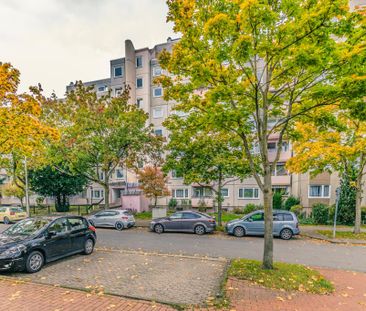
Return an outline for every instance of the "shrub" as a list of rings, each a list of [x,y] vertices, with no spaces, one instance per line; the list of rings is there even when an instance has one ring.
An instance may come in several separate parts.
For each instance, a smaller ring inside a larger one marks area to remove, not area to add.
[[[241,207],[235,207],[232,211],[232,213],[237,214],[243,214],[244,213],[244,209]]]
[[[295,213],[296,216],[300,216],[302,214],[303,208],[301,205],[295,205],[291,207],[290,211],[294,213]]]
[[[243,212],[245,213],[243,214],[248,214],[254,211],[259,209],[258,206],[252,203],[250,203],[246,205]]]
[[[176,199],[174,198],[172,198],[170,199],[168,204],[169,208],[173,209],[177,207],[178,203]]]
[[[314,204],[312,208],[312,217],[314,221],[315,224],[320,224],[324,225],[328,223],[329,217],[329,207],[326,205],[322,203],[316,203],[318,204]]]
[[[291,210],[291,207],[296,205],[300,205],[300,199],[293,196],[289,196],[285,202],[284,205],[284,209],[289,210]]]
[[[283,201],[283,193],[281,192],[275,192],[273,195],[273,209],[282,209]]]

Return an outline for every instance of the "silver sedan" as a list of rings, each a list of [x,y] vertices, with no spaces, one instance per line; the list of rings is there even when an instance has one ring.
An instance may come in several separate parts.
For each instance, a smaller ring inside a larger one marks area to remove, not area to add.
[[[101,211],[89,217],[88,219],[91,224],[96,227],[113,227],[118,230],[122,230],[125,228],[129,228],[135,226],[135,221],[134,217],[129,210],[112,209],[114,210],[107,210]]]

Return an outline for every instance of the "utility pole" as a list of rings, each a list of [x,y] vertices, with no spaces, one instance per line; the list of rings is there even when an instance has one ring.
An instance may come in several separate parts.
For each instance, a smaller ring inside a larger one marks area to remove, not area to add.
[[[27,217],[30,217],[30,211],[29,196],[29,192],[28,175],[27,163],[27,159],[26,155],[24,160],[25,177],[25,185],[26,203],[26,209]]]
[[[336,199],[335,212],[334,217],[333,234],[333,238],[337,237],[336,236],[336,226],[338,210],[340,194],[340,187],[337,187],[336,192]]]

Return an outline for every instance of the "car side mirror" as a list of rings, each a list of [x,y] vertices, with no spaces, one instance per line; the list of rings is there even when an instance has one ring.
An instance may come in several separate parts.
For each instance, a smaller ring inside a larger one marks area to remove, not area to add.
[[[58,234],[54,231],[49,231],[47,234],[47,238],[51,238],[57,235]]]
[[[246,221],[250,222],[254,221],[250,218],[246,219]]]

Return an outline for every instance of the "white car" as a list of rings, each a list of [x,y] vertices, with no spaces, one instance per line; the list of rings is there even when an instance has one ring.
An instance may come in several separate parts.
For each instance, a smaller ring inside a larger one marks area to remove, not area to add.
[[[129,210],[113,209],[108,210],[104,210],[97,213],[89,217],[88,219],[91,225],[95,227],[113,227],[119,230],[123,230],[123,229],[132,227],[135,225],[135,221],[134,217]]]

